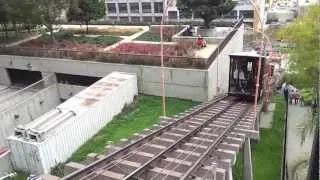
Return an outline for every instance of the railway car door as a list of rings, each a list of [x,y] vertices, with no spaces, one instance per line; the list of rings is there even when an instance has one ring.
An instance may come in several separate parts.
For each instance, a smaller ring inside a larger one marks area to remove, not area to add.
[[[254,77],[255,73],[254,72],[254,64],[252,60],[248,58],[238,57],[237,58],[233,57],[230,62],[230,66],[229,85],[229,91],[230,93],[241,94],[251,94],[253,89],[252,84]]]

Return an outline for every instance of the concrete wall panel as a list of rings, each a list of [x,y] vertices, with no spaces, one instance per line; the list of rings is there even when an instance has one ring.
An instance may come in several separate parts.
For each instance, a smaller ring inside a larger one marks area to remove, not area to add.
[[[59,97],[63,99],[68,99],[75,95],[86,88],[88,87],[82,86],[73,85],[67,84],[63,84],[59,83],[58,85],[58,89]]]
[[[174,95],[174,97],[183,99],[187,99],[197,101],[206,101],[207,97],[206,92],[207,94],[207,89],[202,87],[197,87],[185,86],[183,87],[178,85],[166,84],[165,87],[166,91],[166,96],[170,95]],[[153,95],[156,94],[161,95],[161,87],[159,83],[156,83],[144,82],[141,84],[141,88],[140,90],[145,94]]]
[[[21,102],[12,106],[8,109],[6,109],[0,113],[0,120],[1,124],[0,129],[0,147],[7,147],[7,137],[13,133],[14,129],[17,125],[25,124],[35,119],[59,104],[60,103],[56,84],[51,86],[46,88],[40,91],[27,99],[22,100]]]
[[[11,85],[11,81],[8,73],[6,69],[1,67],[0,68],[0,84],[4,85],[9,86]]]
[[[101,77],[105,76],[113,71],[118,71],[138,74],[137,75],[139,92],[152,95],[162,95],[154,87],[146,88],[146,84],[156,83],[160,83],[160,67],[120,64],[85,61],[81,61],[61,59],[30,57],[14,56],[0,55],[0,67],[11,68],[35,71],[48,72],[63,73],[67,74],[80,75]],[[204,90],[207,89],[207,71],[205,70],[188,69],[170,68],[166,68],[165,79],[168,87],[172,87],[172,90],[167,90],[167,97],[176,97],[201,101],[207,98],[207,91]],[[196,94],[194,89],[201,89]],[[185,92],[185,95],[181,95],[180,92]],[[65,97],[64,92],[62,96]],[[153,92],[152,89],[155,89]]]
[[[222,51],[220,51],[219,55],[211,65],[208,69],[208,98],[209,100],[216,95],[220,93],[227,93],[228,91],[229,77],[229,67],[230,63],[229,54],[235,52],[239,52],[243,51],[243,43],[244,25],[241,25],[238,30],[234,35],[227,45],[224,47]],[[217,91],[219,88],[219,92]]]

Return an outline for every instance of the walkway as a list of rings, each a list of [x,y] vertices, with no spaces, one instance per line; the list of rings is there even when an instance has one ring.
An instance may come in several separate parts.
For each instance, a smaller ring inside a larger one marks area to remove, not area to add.
[[[286,156],[288,167],[289,180],[296,180],[291,177],[291,173],[293,165],[298,161],[304,158],[305,158],[309,157],[311,152],[313,135],[311,136],[306,137],[305,143],[301,145],[301,137],[299,133],[298,127],[301,123],[302,121],[306,120],[308,113],[309,108],[305,107],[301,107],[300,105],[289,105],[288,119],[287,134],[287,139]]]
[[[16,46],[23,43],[27,42],[31,40],[39,38],[41,35],[42,34],[33,36],[20,40],[17,41],[6,45],[3,46],[5,47],[11,47]]]

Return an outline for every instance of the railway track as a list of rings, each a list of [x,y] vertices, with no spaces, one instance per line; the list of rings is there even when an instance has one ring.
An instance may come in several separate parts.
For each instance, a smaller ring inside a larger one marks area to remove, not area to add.
[[[252,117],[253,112],[251,103],[239,102],[230,97],[219,97],[210,102],[204,103],[194,108],[186,113],[166,121],[162,121],[158,127],[146,135],[142,135],[131,143],[78,171],[72,173],[63,178],[64,180],[78,179],[82,180],[119,179],[185,179],[225,179],[229,168],[246,136],[256,136],[257,132],[253,130],[254,121]]]

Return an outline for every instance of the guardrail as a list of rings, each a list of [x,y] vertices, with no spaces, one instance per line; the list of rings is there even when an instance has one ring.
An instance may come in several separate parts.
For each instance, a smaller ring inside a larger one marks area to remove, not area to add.
[[[244,17],[241,17],[237,23],[233,26],[233,30],[230,32],[229,33],[219,44],[215,50],[208,59],[207,64],[207,68],[209,68],[209,67],[212,63],[217,57],[220,53],[225,47],[233,37],[236,33],[236,31],[237,33],[239,26],[240,28],[243,23],[243,21]]]

